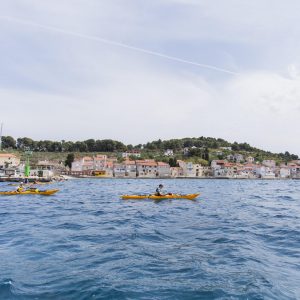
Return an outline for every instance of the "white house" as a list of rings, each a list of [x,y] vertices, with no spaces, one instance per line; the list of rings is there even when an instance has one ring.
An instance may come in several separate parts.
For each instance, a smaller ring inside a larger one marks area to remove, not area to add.
[[[135,161],[127,160],[126,159],[123,163],[126,167],[126,176],[127,176],[131,178],[135,178],[137,174],[137,170],[136,163]]]
[[[219,147],[219,149],[226,150],[227,150],[231,151],[232,149],[232,147]]]
[[[170,166],[168,163],[161,162],[157,162],[157,172],[159,177],[170,177],[171,173]]]
[[[291,174],[291,170],[286,166],[285,167],[281,167],[280,170],[279,174],[280,178],[290,178]]]
[[[173,150],[172,149],[168,149],[164,151],[164,156],[173,156],[174,154]]]
[[[126,168],[125,164],[117,163],[115,165],[114,163],[113,169],[113,173],[114,177],[125,177],[126,175]]]
[[[269,167],[267,167],[263,165],[264,166],[260,166],[256,171],[259,176],[260,177],[264,179],[275,179],[275,174],[271,168]]]
[[[183,153],[186,157],[189,153],[189,149],[190,148],[186,147],[184,148],[183,149]]]
[[[50,179],[55,175],[53,170],[45,169],[31,169],[30,172],[30,176],[35,177],[41,177]]]
[[[141,153],[137,150],[133,150],[131,151],[123,152],[122,154],[122,158],[129,158],[130,156],[137,157],[141,157]]]
[[[85,156],[85,157],[75,160],[72,163],[71,170],[75,172],[80,172],[90,170],[94,170],[94,161],[92,157]]]
[[[238,154],[234,154],[234,161],[238,163],[239,163],[244,160],[244,156],[240,154],[236,153]]]
[[[113,171],[114,177],[126,177],[135,178],[137,173],[136,172],[136,165],[135,161],[127,160],[123,161],[125,162],[119,163],[114,163],[113,167]]]

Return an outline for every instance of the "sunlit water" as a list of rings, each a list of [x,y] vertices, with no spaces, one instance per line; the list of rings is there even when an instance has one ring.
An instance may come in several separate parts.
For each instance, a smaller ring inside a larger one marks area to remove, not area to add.
[[[60,192],[52,196],[0,196],[0,299],[300,299],[300,181],[196,180],[129,180],[95,179],[91,180],[74,180],[47,186],[60,188]],[[120,200],[120,194],[152,192],[161,181],[168,191],[184,193],[201,192],[201,196],[196,201],[184,200],[167,200],[156,202],[149,200]],[[0,183],[0,190],[13,189],[5,183]]]

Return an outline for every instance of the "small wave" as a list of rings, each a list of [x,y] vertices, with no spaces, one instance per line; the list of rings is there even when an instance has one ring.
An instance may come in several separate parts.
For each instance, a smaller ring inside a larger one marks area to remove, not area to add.
[[[13,280],[11,279],[5,279],[0,282],[0,299],[9,299],[13,297],[15,295],[14,290]]]
[[[281,200],[289,200],[287,201],[295,200],[293,197],[285,195],[286,196],[277,196],[276,199]]]

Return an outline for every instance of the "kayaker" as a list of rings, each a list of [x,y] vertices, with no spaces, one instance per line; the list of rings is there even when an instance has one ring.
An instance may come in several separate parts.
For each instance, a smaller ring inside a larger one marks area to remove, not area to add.
[[[23,183],[24,182],[20,182],[20,183],[16,190],[18,192],[22,192],[24,190]]]
[[[34,192],[38,192],[39,191],[37,187],[34,185],[38,184],[37,180],[35,179],[28,189],[30,191]]]
[[[157,187],[155,195],[158,196],[163,196],[164,195],[162,191],[163,189],[163,185],[161,184],[160,183],[158,187]]]

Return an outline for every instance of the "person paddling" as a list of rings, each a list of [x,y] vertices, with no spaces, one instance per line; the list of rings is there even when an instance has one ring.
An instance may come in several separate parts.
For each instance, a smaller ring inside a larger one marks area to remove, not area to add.
[[[34,185],[38,184],[37,180],[35,179],[31,185],[29,186],[28,190],[34,192],[38,192],[39,191],[37,187]]]
[[[20,182],[20,183],[16,190],[18,192],[22,192],[24,190],[23,183],[24,182]]]
[[[158,196],[163,196],[164,195],[162,191],[163,189],[163,185],[161,184],[160,183],[158,187],[157,187],[155,195]]]

